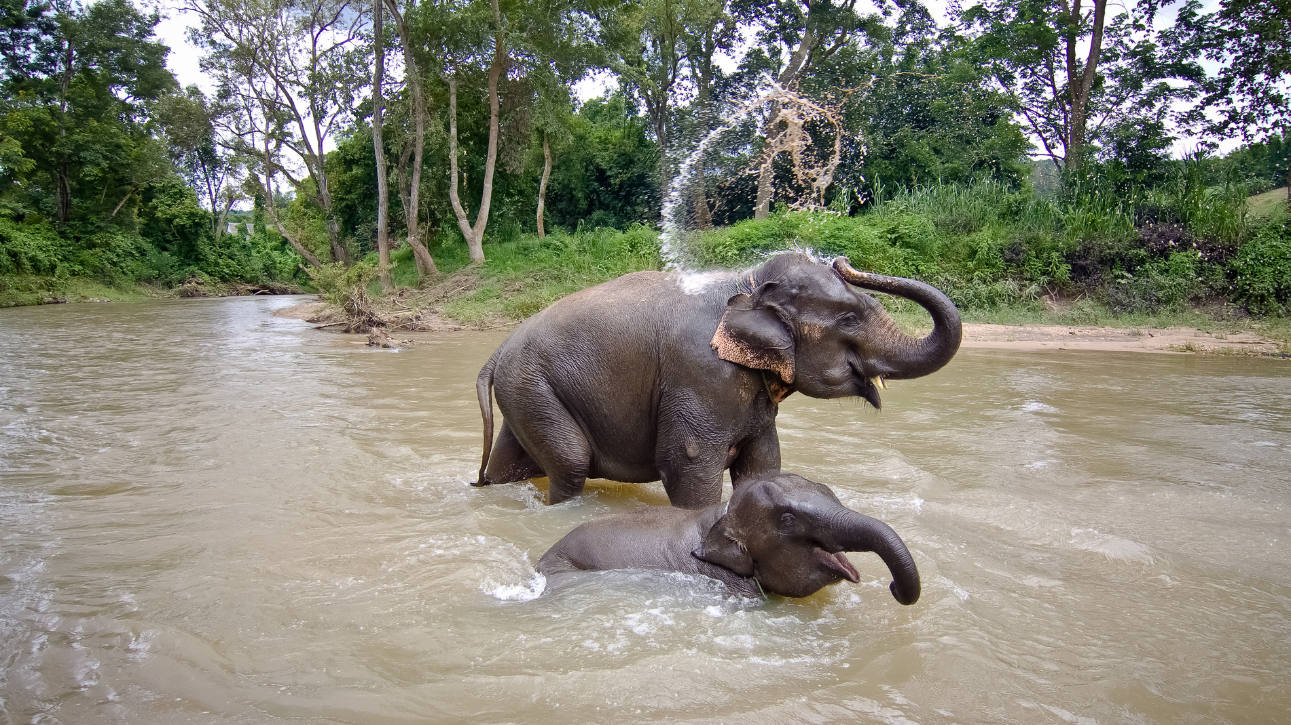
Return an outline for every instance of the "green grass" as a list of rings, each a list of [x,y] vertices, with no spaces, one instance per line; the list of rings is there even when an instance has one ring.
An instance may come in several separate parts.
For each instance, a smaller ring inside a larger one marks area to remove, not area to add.
[[[1270,215],[1279,209],[1286,209],[1288,188],[1284,187],[1249,197],[1248,202],[1249,215],[1253,217],[1261,217]]]
[[[130,284],[117,286],[109,285],[90,279],[76,277],[62,278],[48,276],[15,274],[0,276],[0,307],[24,306],[65,302],[107,301],[132,301],[157,296],[157,291],[137,284]]]
[[[486,263],[471,267],[467,247],[461,243],[437,247],[431,250],[442,276],[425,284],[423,302],[450,318],[469,325],[505,324],[529,317],[570,293],[635,271],[659,269],[661,265],[656,231],[637,226],[625,232],[611,229],[549,234],[542,240],[530,234],[511,242],[485,244]],[[392,252],[392,280],[396,285],[413,286],[418,282],[411,249]],[[376,298],[380,284],[374,281],[369,287],[369,294]]]

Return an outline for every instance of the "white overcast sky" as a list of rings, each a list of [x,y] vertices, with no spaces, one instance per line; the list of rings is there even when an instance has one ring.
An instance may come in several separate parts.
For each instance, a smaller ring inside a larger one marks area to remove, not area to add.
[[[192,15],[181,10],[177,0],[159,0],[158,6],[164,17],[155,32],[171,49],[167,63],[182,87],[195,83],[205,91],[212,91],[212,85],[199,66],[200,52],[187,41],[187,28],[196,22]],[[615,85],[612,75],[606,71],[585,79],[575,86],[575,95],[580,101],[601,95]],[[924,0],[939,25],[946,25],[950,20],[947,10],[948,2],[944,0]],[[1174,145],[1173,152],[1176,157],[1190,151],[1196,146],[1196,139],[1180,138]],[[725,71],[733,70],[737,61],[736,55],[743,52],[744,47],[739,47],[735,54],[717,59]],[[1168,26],[1174,19],[1176,5],[1166,9],[1157,23],[1158,27]],[[871,0],[859,0],[857,9],[863,13],[876,11],[876,7]],[[1209,11],[1218,6],[1219,0],[1203,0],[1204,11]],[[1128,5],[1131,0],[1113,0],[1114,6],[1108,9],[1114,13],[1117,7]],[[1221,150],[1226,151],[1236,147],[1238,141],[1221,144]],[[973,0],[960,0],[963,6],[973,5]],[[745,48],[750,39],[746,38]]]

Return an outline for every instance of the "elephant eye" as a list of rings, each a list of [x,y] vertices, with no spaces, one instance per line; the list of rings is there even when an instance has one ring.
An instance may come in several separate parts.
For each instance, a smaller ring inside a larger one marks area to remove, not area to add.
[[[838,326],[845,330],[854,330],[860,327],[860,321],[856,314],[852,312],[847,312],[838,319]]]
[[[795,516],[791,513],[786,512],[780,516],[780,523],[783,528],[791,528],[796,522]]]

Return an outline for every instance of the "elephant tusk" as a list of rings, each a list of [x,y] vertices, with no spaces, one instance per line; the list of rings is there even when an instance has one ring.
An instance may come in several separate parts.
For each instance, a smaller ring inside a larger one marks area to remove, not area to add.
[[[876,376],[870,379],[870,381],[877,388],[886,390],[886,386],[884,381],[881,376]]]

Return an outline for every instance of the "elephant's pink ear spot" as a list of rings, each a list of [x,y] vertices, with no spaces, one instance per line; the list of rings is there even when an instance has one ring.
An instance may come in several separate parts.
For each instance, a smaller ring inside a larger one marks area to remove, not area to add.
[[[795,377],[795,353],[794,342],[790,332],[773,311],[764,306],[757,305],[749,295],[741,293],[731,298],[710,344],[721,359],[753,369],[775,372],[786,384],[792,384]]]

